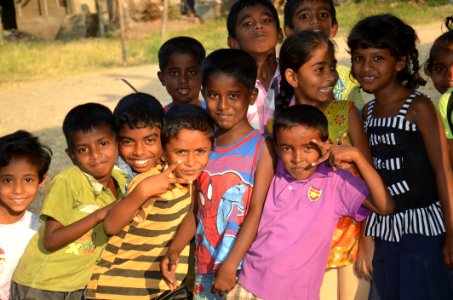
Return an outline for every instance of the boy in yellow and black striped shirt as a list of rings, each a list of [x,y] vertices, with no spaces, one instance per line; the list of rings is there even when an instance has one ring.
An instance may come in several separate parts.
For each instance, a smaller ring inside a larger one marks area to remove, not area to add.
[[[212,144],[213,134],[212,122],[204,110],[194,105],[186,105],[176,106],[167,113],[161,123],[163,112],[159,103],[152,96],[138,93],[127,96],[120,101],[114,112],[118,133],[120,154],[123,159],[137,175],[129,185],[127,196],[112,208],[105,220],[104,227],[106,233],[112,235],[87,287],[86,299],[148,299],[156,297],[169,290],[160,273],[159,264],[175,234],[180,223],[194,220],[192,205],[192,184],[206,165]],[[189,245],[183,251],[176,273],[176,279],[180,285],[188,272]],[[166,162],[161,164],[161,155]]]

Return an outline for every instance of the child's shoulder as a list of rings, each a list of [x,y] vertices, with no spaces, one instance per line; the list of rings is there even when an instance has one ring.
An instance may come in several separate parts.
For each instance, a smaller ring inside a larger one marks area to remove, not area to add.
[[[139,174],[132,179],[128,186],[128,191],[130,191],[134,189],[140,182],[149,177],[160,174],[162,172],[163,168],[163,166],[159,164],[149,170],[145,172]]]

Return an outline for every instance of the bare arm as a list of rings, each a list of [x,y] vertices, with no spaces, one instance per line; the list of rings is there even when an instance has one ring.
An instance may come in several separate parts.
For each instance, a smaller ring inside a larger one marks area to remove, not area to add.
[[[171,177],[169,176],[172,172],[179,164],[174,164],[161,173],[144,179],[124,198],[116,203],[111,209],[105,218],[104,223],[104,230],[107,235],[112,235],[117,234],[127,225],[128,225],[141,207],[149,198],[162,194],[169,190],[174,183],[185,183],[182,179]]]
[[[437,185],[437,189],[440,199],[446,231],[446,235],[444,247],[444,261],[451,267],[453,267],[453,176],[449,156],[449,151],[444,129],[441,121],[430,99],[422,96],[415,98],[408,112],[408,119],[417,124],[424,141],[425,147],[431,164],[434,170]]]
[[[223,264],[221,265],[216,274],[216,278],[213,287],[213,292],[217,292],[221,295],[231,290],[236,285],[236,276],[237,268],[251,245],[256,236],[262,211],[267,193],[275,171],[276,157],[272,142],[267,138],[257,167],[255,178],[253,192],[251,197],[249,210],[239,231],[235,242],[231,250]]]
[[[45,231],[43,243],[46,250],[53,252],[65,246],[81,237],[84,234],[94,227],[99,223],[103,221],[109,209],[112,207],[113,203],[92,213],[81,219],[67,226],[63,225],[54,219],[48,216],[45,226]]]
[[[184,248],[191,240],[194,236],[196,232],[196,222],[197,200],[196,196],[193,195],[191,204],[189,210],[187,214],[182,221],[168,250],[166,254],[163,258],[161,262],[160,267],[163,278],[172,291],[177,288],[177,283],[175,275],[175,271],[177,266],[179,262],[179,256],[181,252]]]
[[[349,131],[348,135],[352,145],[358,148],[359,150],[371,165],[372,163],[372,156],[367,137],[364,131],[363,122],[355,106],[351,106],[349,112]]]

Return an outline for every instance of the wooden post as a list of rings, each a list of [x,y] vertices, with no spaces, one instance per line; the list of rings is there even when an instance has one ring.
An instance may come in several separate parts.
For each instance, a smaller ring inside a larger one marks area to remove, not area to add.
[[[118,7],[120,26],[121,45],[122,55],[122,63],[123,65],[127,65],[126,51],[125,40],[125,32],[124,23],[123,12],[124,14],[123,8],[124,8],[123,4],[123,0],[118,0]]]
[[[97,0],[95,1],[96,5],[98,20],[98,24],[99,36],[101,37],[105,37],[105,27],[103,15],[103,9],[100,0]]]
[[[161,29],[161,33],[160,40],[161,38],[161,43],[163,43],[165,36],[167,27],[168,19],[168,11],[169,7],[168,0],[163,0],[163,11]]]

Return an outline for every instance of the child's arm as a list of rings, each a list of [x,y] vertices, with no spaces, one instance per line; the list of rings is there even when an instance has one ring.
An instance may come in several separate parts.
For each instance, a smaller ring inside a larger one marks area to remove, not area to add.
[[[370,236],[365,236],[364,234],[366,223],[366,221],[362,221],[361,224],[362,228],[361,229],[361,234],[359,242],[359,247],[356,261],[354,267],[357,274],[359,278],[362,278],[368,281],[372,281],[373,269],[372,261],[374,254],[374,239]]]
[[[237,269],[244,256],[250,247],[256,235],[265,199],[271,182],[275,172],[275,155],[274,148],[270,140],[266,139],[256,171],[254,186],[250,202],[249,210],[239,231],[235,242],[230,252],[225,260],[216,272],[216,277],[212,289],[213,293],[218,292],[221,296],[225,293],[230,291],[236,284],[236,277]]]
[[[114,235],[119,233],[125,226],[129,224],[135,215],[138,209],[150,198],[164,193],[171,189],[173,183],[186,183],[183,179],[170,177],[170,174],[177,168],[178,164],[174,164],[158,175],[151,176],[142,180],[126,197],[116,203],[107,214],[104,221],[104,230],[107,235]]]
[[[423,96],[419,96],[414,99],[408,111],[407,118],[416,124],[419,129],[424,141],[425,147],[436,177],[437,189],[440,199],[446,232],[444,247],[444,259],[449,268],[453,267],[453,176],[448,154],[448,147],[443,127],[440,119],[430,99]]]
[[[182,221],[168,250],[166,254],[163,258],[160,265],[161,272],[164,280],[170,288],[171,291],[177,288],[177,283],[175,273],[176,268],[179,262],[179,256],[181,252],[187,244],[191,241],[194,236],[196,232],[196,221],[197,201],[197,197],[193,195],[198,193],[193,193],[191,205],[187,214]]]
[[[395,205],[394,201],[390,195],[387,188],[382,180],[380,176],[374,168],[361,153],[356,147],[346,145],[334,146],[315,140],[311,141],[319,146],[323,155],[315,162],[311,165],[316,165],[328,159],[329,163],[335,171],[335,164],[354,163],[356,166],[362,178],[366,182],[371,196],[362,203],[363,207],[382,215],[390,214],[394,211]]]
[[[372,165],[372,156],[367,137],[365,133],[363,128],[364,128],[362,119],[358,112],[356,107],[352,105],[349,110],[349,131],[348,135],[352,145],[358,148],[362,154],[367,160]]]
[[[99,223],[103,221],[109,209],[112,207],[113,203],[102,208],[75,222],[66,226],[63,225],[56,220],[48,216],[45,225],[45,232],[43,242],[44,247],[51,252],[55,251],[63,247],[76,240],[84,234],[94,227]]]

